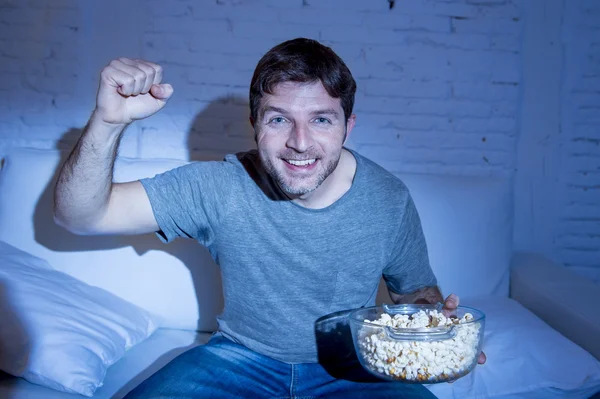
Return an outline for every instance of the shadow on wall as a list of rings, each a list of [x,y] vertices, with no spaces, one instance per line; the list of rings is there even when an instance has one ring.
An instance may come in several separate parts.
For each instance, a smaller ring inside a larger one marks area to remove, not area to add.
[[[222,160],[226,155],[249,150],[256,148],[253,129],[249,121],[250,110],[248,99],[236,96],[224,96],[213,101],[200,112],[196,116],[192,122],[188,131],[187,143],[189,152],[189,160],[196,161]]]
[[[53,223],[53,194],[57,176],[66,158],[82,133],[82,129],[70,128],[57,143],[57,147],[61,152],[61,161],[50,182],[46,187],[36,206],[34,217],[35,238],[38,243],[53,251],[62,252],[100,251],[119,248],[132,247],[140,256],[152,250],[165,252],[179,259],[188,268],[193,280],[200,315],[205,321],[207,316],[216,315],[222,311],[223,302],[220,273],[208,250],[193,240],[179,239],[165,245],[153,234],[134,236],[81,236],[73,234]],[[188,131],[189,159],[193,161],[222,160],[226,154],[255,148],[253,132],[248,121],[249,110],[247,100],[227,97],[213,101],[195,117]],[[163,291],[160,295],[172,297],[179,293]],[[198,328],[207,331],[206,324],[199,321]],[[245,130],[238,132],[233,130],[245,126]],[[216,318],[212,326],[216,329]]]

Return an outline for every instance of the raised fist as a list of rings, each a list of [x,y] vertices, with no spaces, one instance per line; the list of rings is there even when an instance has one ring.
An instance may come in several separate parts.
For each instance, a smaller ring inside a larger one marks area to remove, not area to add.
[[[162,84],[163,72],[159,65],[144,60],[120,58],[110,62],[102,71],[97,97],[95,116],[107,123],[120,124],[127,124],[150,116],[163,108],[173,92],[172,86],[168,84]]]

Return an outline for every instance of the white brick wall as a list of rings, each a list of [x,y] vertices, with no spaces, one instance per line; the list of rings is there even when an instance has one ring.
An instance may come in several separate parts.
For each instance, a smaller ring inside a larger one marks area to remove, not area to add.
[[[600,282],[600,2],[587,0],[565,2],[563,37],[565,49],[562,95],[563,100],[560,142],[561,165],[559,177],[561,192],[559,199],[559,207],[556,242],[558,251],[557,255],[560,260],[582,274],[590,276]]]
[[[357,124],[349,145],[393,171],[415,171],[456,174],[511,175],[518,169],[516,207],[520,221],[515,228],[517,249],[536,249],[592,275],[597,262],[600,233],[598,146],[600,71],[600,6],[593,0],[565,0],[565,19],[561,20],[563,0],[401,0],[390,11],[387,0],[147,0],[84,2],[73,0],[0,0],[0,153],[14,146],[71,147],[78,136],[74,128],[82,128],[91,112],[100,69],[113,58],[123,56],[146,58],[164,65],[167,80],[175,86],[175,96],[160,114],[132,126],[122,142],[121,154],[134,157],[162,157],[213,159],[254,146],[248,123],[248,84],[257,61],[270,47],[286,39],[301,36],[315,38],[332,47],[343,57],[357,78]],[[548,65],[523,56],[524,31],[550,29],[565,48],[565,63]],[[537,86],[541,95],[522,98],[524,61],[530,59],[529,76],[549,76]],[[524,8],[543,1],[536,11],[541,18],[549,19],[540,9],[553,8],[556,21],[524,24]],[[557,112],[543,116],[543,109],[533,105],[540,100]],[[533,151],[542,151],[543,156],[531,155]]]
[[[331,46],[345,59],[355,76],[359,87],[356,102],[358,122],[349,145],[394,171],[405,170],[470,174],[507,174],[515,169],[514,153],[518,108],[521,17],[517,1],[441,1],[419,0],[397,2],[391,11],[387,0],[275,0],[133,1],[129,2],[105,1],[101,4],[67,1],[3,1],[0,19],[1,89],[8,98],[0,101],[0,148],[15,145],[50,147],[72,127],[82,127],[90,113],[99,70],[112,58],[122,55],[149,59],[163,64],[167,79],[175,86],[176,94],[164,112],[129,128],[120,153],[134,157],[219,158],[225,153],[249,148],[254,145],[247,121],[248,87],[255,65],[264,52],[281,41],[298,36],[313,37]],[[61,141],[68,147],[77,135],[68,133]]]
[[[600,123],[600,4],[593,0],[531,0],[524,4],[524,17],[526,22],[523,39],[523,89],[517,156],[517,170],[515,186],[515,248],[538,251],[580,273],[600,282],[600,137],[599,133]]]

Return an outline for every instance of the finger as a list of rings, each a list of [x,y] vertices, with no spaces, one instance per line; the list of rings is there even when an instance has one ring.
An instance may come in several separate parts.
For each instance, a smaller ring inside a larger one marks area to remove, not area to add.
[[[137,62],[136,67],[142,70],[146,75],[145,83],[142,89],[141,90],[141,94],[145,94],[149,92],[151,87],[154,83],[155,77],[155,73],[156,73],[155,69],[148,65],[142,62]]]
[[[163,76],[163,68],[159,65],[158,64],[147,61],[139,60],[139,62],[142,62],[147,65],[153,68],[155,72],[155,76],[154,79],[153,84],[159,84],[162,82]]]
[[[450,294],[446,299],[444,303],[444,306],[449,309],[456,309],[459,305],[459,297],[455,294]]]
[[[166,100],[170,98],[174,91],[173,87],[169,84],[162,84],[158,85],[152,85],[150,92],[154,97],[160,100]]]
[[[112,66],[132,76],[135,79],[134,88],[132,95],[136,95],[140,94],[144,86],[145,86],[147,77],[145,72],[136,66],[134,65],[129,65],[120,60],[114,60],[110,62]]]
[[[459,305],[459,298],[456,294],[451,294],[445,299],[444,304],[442,309],[442,313],[447,317],[451,316],[456,310]]]
[[[481,352],[478,359],[478,364],[482,364],[486,363],[487,359],[487,358],[484,352]]]
[[[103,69],[101,75],[103,79],[116,88],[118,93],[125,96],[130,96],[134,92],[135,86],[135,81],[134,77],[121,70],[117,69],[110,65]]]

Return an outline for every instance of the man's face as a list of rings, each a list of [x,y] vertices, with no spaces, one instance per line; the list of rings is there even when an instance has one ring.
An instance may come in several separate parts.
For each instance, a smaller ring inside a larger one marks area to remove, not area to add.
[[[347,128],[340,99],[332,98],[319,81],[314,83],[300,83],[288,82],[277,85],[272,95],[267,94],[262,98],[257,120],[253,121],[260,158],[266,170],[289,196],[298,197],[311,192],[318,188],[332,172],[336,169],[346,137],[354,125],[354,115],[349,119]]]

